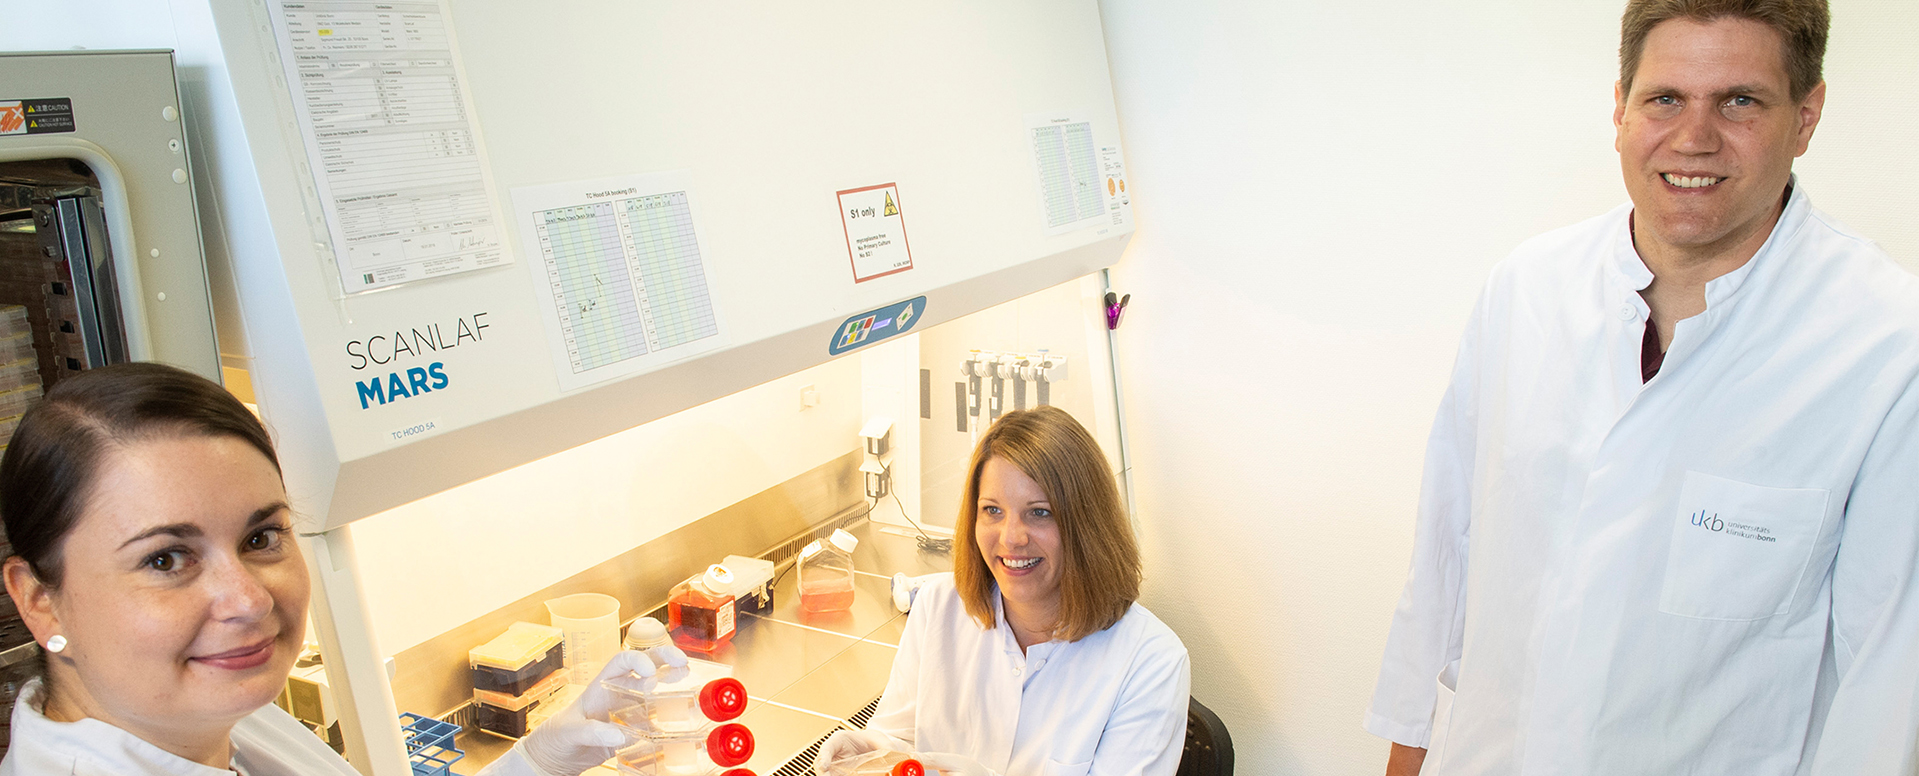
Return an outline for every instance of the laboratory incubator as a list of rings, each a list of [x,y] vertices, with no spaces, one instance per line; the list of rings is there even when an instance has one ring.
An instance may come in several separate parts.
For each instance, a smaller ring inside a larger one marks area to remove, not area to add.
[[[131,360],[161,360],[217,379],[220,375],[195,199],[172,57],[166,51],[122,52],[0,53],[0,208],[0,451],[8,445],[23,413],[62,379],[83,370]],[[0,756],[6,749],[6,723],[36,647],[9,598],[0,595]],[[0,533],[0,559],[11,553]]]

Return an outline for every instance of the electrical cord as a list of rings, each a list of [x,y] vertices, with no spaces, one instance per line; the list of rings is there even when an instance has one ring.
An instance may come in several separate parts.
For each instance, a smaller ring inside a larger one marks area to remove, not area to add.
[[[897,488],[890,487],[891,482],[890,465],[882,463],[882,472],[886,477],[889,484],[889,491],[903,516],[920,535],[915,539],[919,549],[929,552],[948,553],[952,550],[952,539],[932,536],[916,521],[908,514],[903,502],[898,495]],[[879,499],[873,499],[868,509],[877,509]]]
[[[903,502],[898,495],[897,490],[889,488],[889,492],[899,509],[901,514],[912,526],[919,535],[914,538],[919,549],[923,551],[943,554],[950,553],[952,546],[952,539],[933,536],[908,514]],[[775,576],[771,586],[777,586],[782,579],[800,565],[797,558]],[[877,509],[879,499],[867,499],[869,513]],[[891,482],[890,465],[882,464],[882,474]]]
[[[952,548],[952,539],[933,536],[908,514],[903,502],[899,497],[896,489],[889,488],[889,492],[899,509],[901,514],[919,534],[915,539],[918,548],[923,551],[943,554],[950,553]],[[775,576],[771,586],[777,586],[782,579],[800,565],[798,558]],[[878,508],[879,499],[868,499],[869,514]],[[890,465],[882,464],[882,474],[891,482]]]

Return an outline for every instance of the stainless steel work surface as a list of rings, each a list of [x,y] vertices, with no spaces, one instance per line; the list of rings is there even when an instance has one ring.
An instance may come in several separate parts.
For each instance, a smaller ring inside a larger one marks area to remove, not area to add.
[[[897,649],[893,647],[862,641],[854,645],[772,698],[776,702],[845,720],[878,698],[884,690]]]
[[[933,553],[920,550],[915,539],[916,534],[913,528],[867,522],[860,523],[857,530],[848,529],[862,540],[854,552],[855,568],[891,577],[895,572],[913,576],[952,571],[952,557],[946,553]]]
[[[859,642],[850,636],[815,629],[777,620],[749,616],[740,618],[739,628],[729,645],[711,654],[689,653],[695,656],[734,666],[734,676],[744,684],[750,696],[765,698],[775,697],[808,674]]]
[[[871,638],[897,620],[904,621],[891,603],[891,578],[857,571],[854,576],[855,597],[852,606],[846,611],[823,613],[810,613],[802,610],[798,592],[798,573],[793,571],[777,582],[774,593],[775,607],[765,617],[778,622],[790,623],[840,634],[855,638]],[[897,645],[897,629],[890,638],[875,639]]]
[[[855,554],[855,600],[849,611],[826,614],[803,613],[798,596],[798,571],[787,570],[775,581],[774,608],[765,615],[742,614],[730,643],[712,653],[688,653],[696,657],[730,665],[749,693],[748,711],[738,721],[753,730],[757,753],[747,766],[759,774],[770,774],[876,700],[884,690],[906,617],[894,610],[891,599],[891,575],[896,572],[918,575],[948,570],[951,562],[947,555],[920,551],[914,539],[866,521],[847,529],[861,540]],[[461,735],[458,743],[469,755],[454,767],[458,773],[472,773],[505,752],[511,742],[497,737],[469,732]],[[666,621],[663,606],[650,615]]]
[[[900,616],[891,619],[866,636],[864,640],[897,646],[901,639],[906,621],[905,616]]]
[[[456,747],[462,750],[465,754],[464,758],[453,765],[452,770],[455,774],[473,774],[478,772],[483,765],[490,763],[507,753],[514,744],[513,740],[468,727],[462,729],[456,739]]]
[[[762,703],[746,713],[739,721],[747,726],[753,733],[756,745],[755,754],[745,767],[762,776],[770,776],[789,760],[829,734],[841,725],[835,720],[807,712]]]

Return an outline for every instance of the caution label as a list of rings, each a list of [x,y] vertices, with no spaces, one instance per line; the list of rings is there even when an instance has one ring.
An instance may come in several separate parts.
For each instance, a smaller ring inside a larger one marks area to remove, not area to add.
[[[855,283],[910,270],[913,266],[907,241],[899,192],[895,182],[837,192]]]
[[[71,100],[67,98],[43,98],[39,99],[0,99],[0,135],[12,135],[72,132],[76,130]]]

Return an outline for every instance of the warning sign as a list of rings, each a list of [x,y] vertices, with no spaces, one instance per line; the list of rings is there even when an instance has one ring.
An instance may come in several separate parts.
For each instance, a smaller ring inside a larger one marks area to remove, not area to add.
[[[72,132],[76,129],[71,102],[69,98],[44,98],[40,99],[0,99],[0,135],[15,135]]]
[[[893,182],[837,192],[855,283],[906,271],[912,268],[897,185]]]

